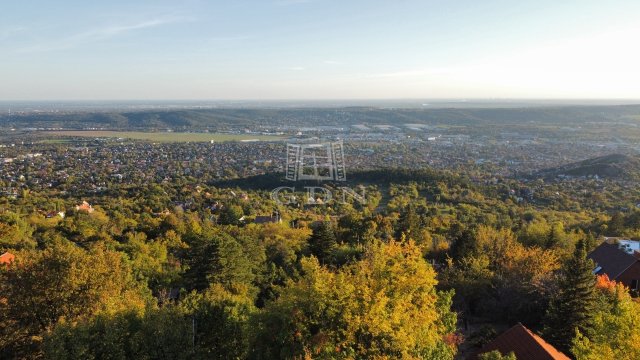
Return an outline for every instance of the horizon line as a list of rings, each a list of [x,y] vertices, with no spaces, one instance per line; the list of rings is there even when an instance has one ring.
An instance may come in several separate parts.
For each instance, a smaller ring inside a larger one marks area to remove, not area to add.
[[[313,101],[321,102],[332,101],[348,102],[369,101],[434,101],[438,102],[453,101],[459,102],[488,101],[496,102],[503,101],[551,101],[555,102],[560,101],[622,101],[627,102],[640,101],[640,97],[636,98],[595,98],[581,97],[551,98],[537,97],[489,98],[471,97],[449,98],[427,98],[413,97],[401,98],[396,98],[268,98],[264,99],[256,98],[240,98],[236,99],[230,98],[156,98],[149,99],[135,98],[120,99],[116,98],[90,99],[57,99],[53,98],[33,99],[0,99],[0,103],[19,102],[148,102],[249,102],[290,102]]]

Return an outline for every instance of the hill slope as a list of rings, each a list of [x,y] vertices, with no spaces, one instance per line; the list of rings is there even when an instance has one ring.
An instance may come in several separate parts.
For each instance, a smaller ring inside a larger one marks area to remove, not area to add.
[[[523,108],[487,108],[465,109],[452,108],[436,109],[389,109],[358,107],[336,108],[249,109],[214,109],[119,111],[15,114],[11,116],[0,114],[0,127],[38,127],[53,128],[62,127],[68,129],[100,128],[117,130],[132,129],[197,128],[240,126],[281,125],[298,126],[347,126],[361,123],[399,125],[407,123],[422,124],[475,125],[498,124],[524,124],[530,122],[542,124],[561,124],[566,126],[571,123],[598,122],[614,122],[632,119],[640,119],[640,105],[625,105],[621,106],[570,106]]]
[[[604,178],[623,180],[637,180],[640,176],[640,158],[636,156],[632,156],[620,154],[612,154],[585,160],[564,165],[559,167],[542,170],[537,175],[544,178],[553,178],[564,175],[577,177],[584,176],[596,176]]]

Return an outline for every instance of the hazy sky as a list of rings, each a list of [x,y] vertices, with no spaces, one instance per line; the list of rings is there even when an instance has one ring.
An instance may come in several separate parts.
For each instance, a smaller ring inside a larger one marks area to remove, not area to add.
[[[347,0],[209,0],[134,0],[85,1],[6,0],[0,7],[0,100],[71,99],[303,99],[434,98],[640,98],[640,1],[566,0],[507,1]]]

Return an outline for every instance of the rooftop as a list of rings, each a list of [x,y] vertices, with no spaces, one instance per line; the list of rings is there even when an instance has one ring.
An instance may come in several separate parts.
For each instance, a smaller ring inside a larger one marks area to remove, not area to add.
[[[488,343],[479,351],[469,359],[477,359],[477,355],[496,350],[505,355],[513,351],[518,360],[571,360],[566,355],[556,349],[540,337],[532,332],[520,323],[507,330],[501,334],[492,341]]]
[[[638,260],[638,259],[625,250],[620,248],[617,244],[612,244],[605,242],[594,249],[587,257],[591,259],[596,263],[596,269],[595,274],[607,274],[613,281]]]

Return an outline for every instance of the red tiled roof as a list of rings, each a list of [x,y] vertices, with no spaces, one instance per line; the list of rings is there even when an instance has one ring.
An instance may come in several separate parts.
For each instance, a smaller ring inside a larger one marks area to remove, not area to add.
[[[600,269],[597,273],[598,275],[603,274],[607,274],[611,280],[615,280],[630,267],[639,260],[639,259],[628,253],[623,250],[620,250],[617,244],[610,244],[606,242],[603,242],[588,255],[588,258],[592,259]]]
[[[541,338],[519,323],[503,333],[487,344],[479,351],[469,359],[476,359],[479,354],[498,350],[501,354],[506,355],[513,351],[518,360],[570,360],[570,358],[556,349]]]
[[[6,252],[1,255],[0,256],[0,264],[6,264],[6,266],[9,266],[15,259],[15,255],[12,254],[8,252]]]

